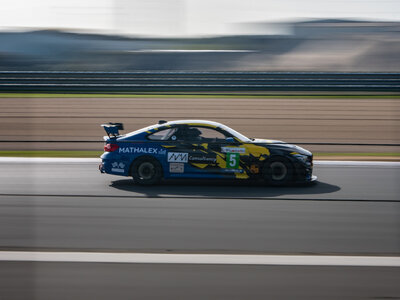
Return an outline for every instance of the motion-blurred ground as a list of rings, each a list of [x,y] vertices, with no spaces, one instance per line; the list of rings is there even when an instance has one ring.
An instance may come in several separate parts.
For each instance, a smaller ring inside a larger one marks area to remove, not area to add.
[[[10,142],[1,144],[3,150],[103,150],[102,137],[106,134],[99,125],[106,122],[123,122],[127,133],[156,123],[161,119],[169,120],[184,119],[203,119],[221,122],[250,137],[276,139],[294,143],[334,143],[397,144],[399,140],[399,127],[400,103],[398,99],[380,98],[375,99],[371,98],[366,99],[353,97],[343,98],[281,98],[277,99],[269,98],[165,98],[0,98],[0,141],[37,141],[37,143]],[[313,151],[322,152],[397,152],[399,147],[358,146],[306,145],[305,147]],[[73,142],[49,143],[39,141],[98,141],[98,143]]]

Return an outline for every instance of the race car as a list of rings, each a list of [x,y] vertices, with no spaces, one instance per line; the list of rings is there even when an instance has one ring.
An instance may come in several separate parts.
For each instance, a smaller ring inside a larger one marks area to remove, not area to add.
[[[293,182],[311,182],[317,179],[312,173],[313,169],[313,158],[312,153],[298,146],[285,143],[281,141],[249,138],[230,128],[217,122],[201,120],[186,120],[170,121],[160,120],[158,124],[147,127],[122,135],[118,132],[123,129],[123,123],[110,123],[100,125],[106,130],[104,153],[101,157],[102,161],[99,167],[100,172],[110,174],[124,176],[132,176],[135,183],[142,185],[158,184],[161,179],[186,178],[223,179],[260,179],[271,185],[280,186]]]

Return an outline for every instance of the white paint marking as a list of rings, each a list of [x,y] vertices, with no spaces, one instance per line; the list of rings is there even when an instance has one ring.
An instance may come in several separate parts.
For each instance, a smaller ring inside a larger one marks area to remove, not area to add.
[[[237,255],[231,254],[227,255],[221,254],[171,254],[149,253],[110,253],[88,252],[37,252],[15,251],[0,251],[0,261],[18,261],[41,262],[82,262],[105,263],[132,263],[155,264],[218,264],[241,265],[288,265],[323,266],[364,266],[387,267],[400,267],[400,257],[355,256],[292,255]]]
[[[102,159],[98,158],[54,158],[32,157],[0,157],[0,163],[96,163],[100,163]]]
[[[374,161],[314,161],[314,165],[321,165],[342,166],[377,166],[396,167],[400,167],[400,162],[394,162]]]

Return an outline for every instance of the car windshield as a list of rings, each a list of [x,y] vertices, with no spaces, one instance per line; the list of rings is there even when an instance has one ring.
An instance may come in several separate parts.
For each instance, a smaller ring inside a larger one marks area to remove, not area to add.
[[[221,124],[220,127],[222,129],[226,131],[243,142],[250,142],[251,140],[245,136],[229,127]]]

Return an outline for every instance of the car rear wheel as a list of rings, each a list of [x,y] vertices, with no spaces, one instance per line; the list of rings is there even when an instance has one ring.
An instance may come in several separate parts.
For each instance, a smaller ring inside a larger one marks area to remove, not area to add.
[[[276,186],[280,186],[284,185],[288,183],[292,180],[293,176],[293,167],[291,163],[286,159],[282,157],[277,157],[271,159],[265,166],[263,171],[265,180],[268,184]]]
[[[136,159],[132,165],[132,176],[135,183],[142,185],[150,185],[159,183],[162,177],[162,168],[159,162],[152,158],[143,157],[143,158]]]

